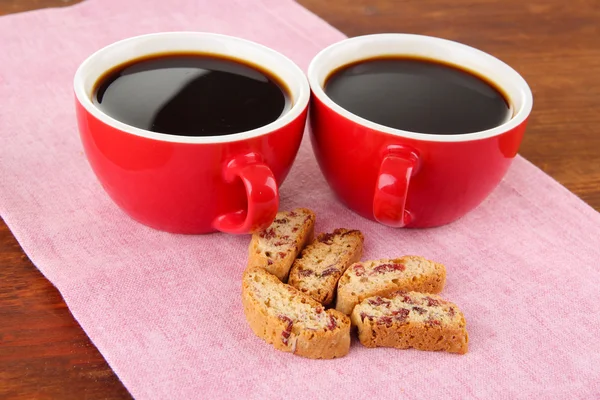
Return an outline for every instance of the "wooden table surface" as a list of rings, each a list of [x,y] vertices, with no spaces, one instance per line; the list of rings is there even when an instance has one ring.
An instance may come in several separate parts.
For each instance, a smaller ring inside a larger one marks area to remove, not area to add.
[[[381,32],[407,32],[437,36],[466,43],[493,54],[517,69],[530,84],[534,95],[534,108],[520,153],[596,209],[600,209],[600,0],[442,0],[298,0],[305,6],[349,36]],[[5,224],[0,220],[0,398],[118,399],[131,397],[70,313],[57,290],[40,273],[26,256]],[[69,6],[79,0],[0,0],[0,15],[47,7]]]

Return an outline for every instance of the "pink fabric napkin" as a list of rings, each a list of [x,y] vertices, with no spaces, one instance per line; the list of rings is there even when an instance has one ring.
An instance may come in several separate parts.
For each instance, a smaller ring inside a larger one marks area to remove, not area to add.
[[[524,159],[516,159],[506,179],[480,207],[459,222],[433,230],[392,230],[358,217],[335,200],[316,166],[309,142],[305,139],[292,172],[281,189],[283,209],[307,205],[317,212],[317,231],[343,227],[362,229],[366,237],[365,259],[417,253],[446,264],[449,280],[443,295],[460,306],[467,317],[471,351],[465,356],[409,350],[366,349],[355,341],[347,357],[331,361],[309,360],[278,352],[253,335],[245,321],[240,301],[240,278],[245,265],[249,237],[224,235],[184,236],[153,231],[129,219],[107,198],[86,162],[76,129],[71,82],[76,67],[89,53],[116,40],[143,33],[174,30],[201,30],[236,35],[257,41],[288,55],[304,69],[319,50],[344,36],[291,0],[180,0],[148,2],[144,0],[90,0],[65,9],[51,9],[0,18],[0,212],[32,261],[60,290],[75,317],[135,398],[243,398],[350,399],[357,398],[599,398],[600,388],[600,215]]]

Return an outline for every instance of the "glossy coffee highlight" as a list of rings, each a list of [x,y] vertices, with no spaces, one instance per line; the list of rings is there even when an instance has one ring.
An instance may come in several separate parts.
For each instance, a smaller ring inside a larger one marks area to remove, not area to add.
[[[478,132],[499,126],[511,118],[511,107],[506,95],[492,82],[467,70],[435,60],[411,57],[386,56],[364,60],[345,65],[332,72],[325,82],[325,93],[336,103],[348,111],[367,120],[392,128],[419,133],[452,135]]]
[[[228,135],[247,131],[267,125],[286,113],[291,106],[289,91],[277,77],[267,71],[243,61],[210,54],[192,53],[174,53],[155,55],[133,60],[118,66],[107,72],[97,81],[92,100],[101,111],[119,121],[138,128],[164,134],[184,136],[215,136]]]

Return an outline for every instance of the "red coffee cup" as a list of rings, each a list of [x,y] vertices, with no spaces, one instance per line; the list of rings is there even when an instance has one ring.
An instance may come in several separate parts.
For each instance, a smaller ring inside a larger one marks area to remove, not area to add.
[[[480,204],[500,182],[518,151],[533,102],[531,91],[524,79],[513,69],[493,56],[468,46],[439,38],[407,34],[378,34],[352,38],[336,43],[321,51],[312,61],[307,72],[312,91],[310,118],[312,144],[320,167],[331,188],[344,204],[362,216],[392,227],[435,227],[455,221]],[[508,96],[512,109],[512,118],[496,128],[474,133],[448,135],[426,134],[395,129],[372,122],[347,111],[329,98],[324,89],[325,82],[332,72],[343,66],[357,61],[396,54],[439,60],[479,74],[496,84]]]
[[[169,232],[194,234],[218,231],[233,233],[248,233],[263,229],[272,223],[278,208],[279,198],[278,189],[288,173],[297,153],[303,133],[310,94],[308,83],[302,70],[289,59],[277,52],[261,45],[237,38],[215,34],[191,32],[173,32],[138,36],[114,43],[94,53],[79,66],[74,79],[77,118],[81,140],[91,167],[107,193],[119,207],[137,221],[154,228]],[[179,52],[194,52],[219,55],[245,61],[269,71],[280,78],[290,92],[292,107],[274,122],[253,130],[224,136],[194,137],[169,135],[144,130],[119,122],[96,107],[91,100],[96,82],[107,71],[128,61],[150,55]]]

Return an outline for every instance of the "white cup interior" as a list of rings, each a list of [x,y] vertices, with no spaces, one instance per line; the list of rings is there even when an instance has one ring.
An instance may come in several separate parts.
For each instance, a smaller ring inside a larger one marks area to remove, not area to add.
[[[217,34],[197,32],[166,32],[133,37],[114,43],[95,52],[80,65],[74,77],[74,89],[77,99],[88,112],[101,121],[120,130],[136,135],[157,140],[182,143],[212,143],[233,142],[263,135],[283,127],[301,114],[309,102],[310,90],[306,77],[301,69],[292,61],[278,52],[256,43],[235,37]],[[93,91],[98,80],[108,71],[131,60],[153,54],[176,53],[178,52],[194,52],[224,56],[243,61],[269,71],[281,80],[288,90],[291,97],[292,107],[278,119],[267,125],[248,131],[229,135],[215,136],[198,136],[192,137],[163,134],[140,129],[121,122],[104,113],[92,103]]]
[[[407,34],[374,34],[347,39],[325,48],[312,60],[308,70],[308,79],[314,95],[327,106],[348,119],[376,130],[399,136],[428,141],[453,142],[482,139],[501,134],[521,124],[527,117],[531,111],[533,100],[531,91],[525,80],[512,68],[495,57],[469,46],[443,39],[427,36]],[[436,60],[463,68],[485,77],[499,87],[507,95],[512,108],[512,117],[503,124],[488,130],[472,133],[450,135],[438,134],[426,134],[395,129],[375,123],[360,117],[346,110],[331,100],[324,92],[325,82],[332,72],[343,66],[354,62],[376,57],[390,55],[406,55]]]

